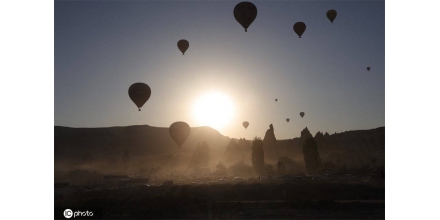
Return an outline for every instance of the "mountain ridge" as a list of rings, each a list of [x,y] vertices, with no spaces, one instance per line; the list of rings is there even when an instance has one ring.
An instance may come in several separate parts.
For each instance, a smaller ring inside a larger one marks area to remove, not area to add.
[[[132,161],[148,161],[152,163],[158,158],[173,158],[168,163],[170,167],[182,163],[188,163],[184,166],[188,167],[198,142],[202,143],[206,141],[210,149],[210,168],[219,162],[226,151],[231,140],[237,143],[241,139],[224,136],[218,131],[208,126],[191,127],[191,134],[182,146],[182,150],[178,151],[177,145],[171,138],[168,132],[168,127],[156,127],[148,125],[133,125],[129,126],[98,127],[94,128],[78,128],[63,126],[54,126],[55,168],[63,163],[76,164],[82,164],[92,161],[106,161],[109,165],[121,157],[128,150]],[[385,126],[372,129],[353,130],[332,134],[318,132],[314,137],[318,144],[318,150],[322,158],[336,163],[342,161],[349,165],[356,166],[360,161],[364,164],[371,160],[378,164],[384,163],[385,139]],[[272,140],[271,146],[265,146],[265,154],[270,155],[266,163],[275,163],[280,156],[287,156],[297,161],[302,161],[302,144],[306,136],[309,137],[309,130],[303,129],[301,136],[290,139]],[[244,150],[244,155],[251,155],[250,148]],[[250,157],[246,156],[245,163],[250,164]],[[273,127],[267,130],[273,131]],[[245,140],[251,144],[251,140]],[[378,158],[373,160],[372,157]]]

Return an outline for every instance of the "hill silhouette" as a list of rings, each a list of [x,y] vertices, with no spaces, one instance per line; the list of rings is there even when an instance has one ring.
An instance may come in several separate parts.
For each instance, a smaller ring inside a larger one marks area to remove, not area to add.
[[[185,161],[187,166],[198,142],[203,143],[205,140],[208,144],[212,153],[225,151],[227,143],[229,142],[230,138],[222,135],[217,131],[209,127],[195,127],[191,128],[191,134],[182,146],[182,150],[178,150],[178,146],[171,138],[167,128],[161,127],[154,127],[147,125],[135,125],[137,126],[96,128],[75,128],[55,126],[54,138],[55,154],[55,168],[69,167],[73,165],[89,164],[90,162],[113,163],[117,162],[123,156],[124,152],[128,149],[131,161],[138,161],[167,160],[173,158],[174,163],[181,161]]]
[[[100,168],[105,169],[112,167],[124,160],[124,154],[130,154],[129,164],[135,164],[138,168],[147,167],[153,168],[159,166],[171,169],[188,169],[196,149],[197,143],[206,142],[209,146],[209,167],[214,168],[217,163],[224,159],[225,153],[229,152],[227,147],[232,141],[236,144],[235,140],[221,134],[217,131],[209,127],[192,127],[190,135],[179,151],[177,145],[171,138],[166,127],[154,127],[147,125],[135,125],[137,126],[94,128],[75,128],[56,126],[54,130],[55,170],[68,170],[80,166],[84,168],[91,164],[98,164]],[[345,164],[350,167],[363,166],[367,164],[376,166],[384,165],[385,156],[385,127],[380,127],[375,129],[350,131],[332,134],[318,132],[314,137],[318,145],[318,150],[323,162],[330,161],[339,165]],[[297,138],[285,140],[277,140],[273,139],[270,148],[265,149],[265,154],[270,155],[274,159],[266,161],[266,163],[275,164],[278,158],[285,156],[303,164],[302,144],[306,138],[312,136],[306,127]],[[251,155],[251,148],[242,146],[251,146],[251,140],[237,139],[240,150],[240,154]],[[245,164],[251,164],[250,157],[245,155],[244,160]],[[274,131],[274,127],[268,130]],[[228,157],[234,156],[228,154]]]
[[[384,166],[385,160],[385,127],[380,127],[374,129],[364,130],[347,131],[330,135],[327,133],[317,132],[314,138],[318,145],[318,150],[322,160],[325,161],[330,161],[339,165],[346,165],[349,167],[357,167],[369,165],[374,166]],[[280,155],[289,155],[289,157],[297,161],[303,161],[302,145],[307,138],[312,136],[306,127],[301,133],[300,137],[287,140],[282,140],[277,142],[277,150]]]

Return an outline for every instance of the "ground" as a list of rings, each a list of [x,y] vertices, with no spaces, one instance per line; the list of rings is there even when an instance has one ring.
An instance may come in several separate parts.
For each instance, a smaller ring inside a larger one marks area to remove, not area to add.
[[[119,188],[76,192],[69,195],[55,197],[55,210],[61,210],[65,208],[90,207],[101,209],[104,219],[385,219],[385,188],[383,183],[368,184],[318,183],[305,182],[294,184],[238,184],[162,186],[141,186],[129,188]]]

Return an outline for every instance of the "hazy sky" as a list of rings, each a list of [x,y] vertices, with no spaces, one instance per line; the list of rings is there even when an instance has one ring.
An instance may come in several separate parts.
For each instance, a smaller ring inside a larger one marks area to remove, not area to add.
[[[246,32],[233,16],[233,10],[238,1],[55,1],[55,125],[74,127],[103,127],[147,124],[152,126],[167,127],[175,121],[185,121],[192,127],[205,125],[197,120],[194,114],[194,104],[206,93],[216,91],[230,98],[235,109],[232,119],[226,126],[216,129],[224,135],[237,138],[243,137],[250,139],[255,136],[263,137],[270,124],[274,124],[276,139],[286,139],[299,136],[301,130],[307,126],[313,135],[318,131],[333,133],[342,131],[374,128],[385,125],[385,1],[252,1],[258,9],[258,16]],[[128,96],[128,87],[135,82],[144,82],[150,86],[152,95],[140,112]],[[293,24],[299,21],[304,22],[308,27],[300,40],[293,30]],[[188,39],[190,46],[184,57],[176,46],[179,39]],[[326,13],[329,9],[336,9],[338,14],[333,24],[327,19]],[[246,131],[241,125],[246,119],[250,124]],[[298,115],[301,111],[305,112],[304,119]]]

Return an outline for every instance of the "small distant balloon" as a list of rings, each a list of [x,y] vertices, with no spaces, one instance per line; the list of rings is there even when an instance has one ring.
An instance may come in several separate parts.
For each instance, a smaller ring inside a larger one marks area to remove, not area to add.
[[[295,32],[299,37],[300,39],[302,35],[305,32],[306,28],[306,27],[305,23],[301,22],[298,22],[294,24],[293,29]]]
[[[246,32],[249,27],[255,19],[257,15],[257,9],[255,5],[253,3],[249,2],[241,2],[236,5],[233,12],[234,16],[238,23],[242,25]]]
[[[141,111],[141,107],[145,104],[150,97],[151,95],[151,90],[149,86],[147,84],[143,83],[133,83],[129,88],[128,93],[130,98],[135,104],[138,108],[140,112]]]
[[[336,11],[332,9],[332,10],[327,11],[327,15],[326,13],[327,18],[331,21],[332,24],[337,15],[337,12]]]
[[[176,143],[177,144],[179,149],[180,149],[183,144],[189,136],[191,131],[190,127],[187,123],[183,122],[174,122],[169,128],[169,133],[171,137]]]
[[[300,112],[300,116],[303,118],[305,114],[304,112]]]
[[[179,49],[182,53],[183,56],[184,54],[189,47],[189,42],[187,40],[183,39],[182,39],[178,41],[177,45]]]
[[[367,67],[367,69],[369,72],[371,68],[369,67]]]
[[[245,127],[246,130],[249,125],[249,122],[245,121],[242,123],[243,127]]]
[[[291,120],[288,118],[285,120],[288,122]]]
[[[278,100],[279,99],[275,99],[276,103]]]

